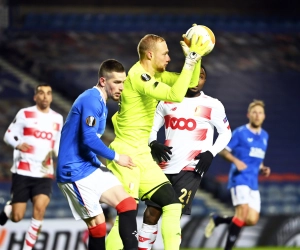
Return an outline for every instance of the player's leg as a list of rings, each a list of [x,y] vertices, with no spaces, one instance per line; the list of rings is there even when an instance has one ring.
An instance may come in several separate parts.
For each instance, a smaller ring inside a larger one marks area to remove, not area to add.
[[[88,246],[88,250],[99,250],[97,249],[103,250],[105,249],[105,245],[106,227],[105,218],[103,213],[101,213],[96,216],[88,218],[83,219],[85,222],[88,228],[89,238],[87,246]]]
[[[11,216],[12,210],[11,200],[10,200],[8,201],[7,201],[3,209],[0,213],[0,224],[1,226],[5,225],[8,220]],[[25,205],[26,207],[26,202]]]
[[[147,207],[144,212],[143,217],[143,221],[142,226],[139,231],[139,238],[138,247],[141,249],[150,250],[155,242],[156,240],[157,235],[158,231],[158,224],[159,219],[162,214],[162,209],[160,206],[149,200],[146,200],[145,203]]]
[[[245,222],[248,216],[249,209],[250,195],[250,191],[251,191],[249,187],[244,185],[239,185],[241,186],[237,186],[230,189],[233,204],[235,207],[235,214],[228,228],[228,233],[225,248],[223,249],[227,250],[231,250],[237,240],[239,236],[243,226],[245,226]]]
[[[181,210],[182,206],[171,184],[167,183],[158,188],[149,198],[154,202],[158,204],[162,207],[162,219],[161,230],[163,238],[164,244],[164,250],[174,250],[179,249],[180,244],[181,240],[181,230],[180,226]]]
[[[31,178],[31,198],[33,206],[32,219],[29,227],[26,233],[23,248],[23,250],[29,250],[33,249],[38,237],[38,235],[41,229],[46,209],[50,201],[50,197],[52,193],[52,179],[48,178]]]
[[[209,220],[208,223],[205,228],[205,237],[208,238],[211,236],[215,228],[216,227],[221,224],[230,224],[232,220],[233,216],[221,215],[213,213],[212,212],[209,216]]]
[[[99,168],[93,172],[93,173],[86,177],[82,179],[72,183],[58,183],[59,187],[67,199],[71,210],[73,215],[76,220],[84,220],[87,226],[89,236],[88,237],[88,250],[104,250],[105,248],[106,225],[105,220],[101,206],[99,202],[102,192],[101,188],[103,188],[102,183],[103,183],[102,176],[102,172]]]
[[[247,226],[251,226],[256,225],[259,219],[260,215],[261,204],[261,200],[259,190],[251,190],[250,194],[249,205],[249,210],[245,221],[246,225]]]
[[[181,240],[181,230],[180,226],[181,210],[182,206],[171,184],[164,173],[161,170],[152,157],[150,153],[148,154],[144,154],[142,160],[144,161],[140,163],[141,169],[140,192],[140,196],[142,200],[149,199],[155,203],[162,207],[162,219],[161,230],[163,238],[165,250],[174,250],[179,249],[180,244]]]
[[[113,215],[111,209],[112,211],[112,207],[108,206],[107,204],[103,203],[102,205],[101,203],[102,208],[106,223],[106,229],[108,233],[111,229],[113,225],[114,221]]]
[[[113,178],[119,183],[119,185],[112,187],[106,191],[101,195],[101,199],[100,201],[105,203],[113,207],[117,210],[118,215],[119,233],[122,240],[123,244],[125,250],[133,250],[137,249],[137,234],[136,215],[136,211],[137,205],[135,200],[126,193],[123,187],[116,177],[110,173]]]
[[[8,221],[6,220],[10,219],[14,222],[18,222],[23,219],[24,216],[26,211],[27,203],[27,202],[30,197],[30,191],[29,186],[31,181],[30,177],[20,175],[16,174],[12,174],[12,179],[11,194],[14,194],[11,201],[8,201],[0,215],[0,224],[3,225]]]
[[[182,205],[182,214],[190,215],[192,207],[192,202],[199,187],[201,180],[201,176],[193,171],[186,171],[184,170],[177,174],[167,174],[166,176],[171,183]],[[143,236],[143,246],[149,247],[145,249],[150,249],[153,244],[149,244],[148,242],[150,242],[157,238],[153,237],[153,233],[145,233],[146,230],[143,230],[144,226],[149,232],[151,228],[154,233],[155,237],[157,235],[156,230],[157,226],[156,224],[154,228],[155,221],[157,223],[158,219],[161,214],[154,210],[155,209],[159,211],[160,206],[151,201],[146,200],[147,208],[144,213],[143,225],[139,235]],[[153,206],[151,210],[149,210],[149,206]],[[139,248],[142,244],[139,240]],[[148,238],[149,240],[144,240]],[[147,243],[148,245],[144,245]]]
[[[138,201],[140,178],[139,156],[136,155],[136,148],[133,148],[126,144],[122,143],[118,141],[113,141],[110,146],[110,148],[121,154],[128,154],[134,158],[134,161],[137,167],[136,167],[131,170],[127,168],[122,167],[114,161],[107,161],[107,168],[110,169],[122,184],[126,192],[137,201]],[[110,250],[118,250],[123,249],[123,245],[119,233],[119,216],[117,216],[113,226],[106,238],[106,248]],[[137,211],[134,212],[137,214]]]

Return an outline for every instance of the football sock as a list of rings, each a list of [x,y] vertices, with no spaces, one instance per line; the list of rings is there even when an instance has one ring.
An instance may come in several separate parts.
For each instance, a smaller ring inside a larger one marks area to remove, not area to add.
[[[179,250],[181,241],[181,234],[180,221],[182,206],[180,203],[173,203],[175,204],[168,205],[163,207],[161,230],[164,244],[164,249],[167,250]]]
[[[10,201],[8,201],[4,208],[4,209],[0,214],[0,225],[2,225],[2,226],[6,224],[7,220],[10,218],[12,210],[12,204],[11,206]]]
[[[139,232],[139,238],[138,245],[139,249],[147,250],[151,250],[154,243],[156,239],[158,231],[158,225],[150,225],[143,223],[141,228]]]
[[[106,227],[106,223],[102,223],[88,229],[89,231],[89,235],[88,250],[105,250],[105,243]]]
[[[42,224],[43,221],[36,220],[33,218],[32,217],[30,227],[26,233],[24,245],[22,250],[32,250],[33,247],[37,240]]]
[[[101,238],[94,237],[90,235],[89,238],[88,246],[88,250],[105,250],[105,237],[99,237]]]
[[[214,215],[213,218],[216,226],[218,226],[220,224],[230,224],[233,218],[233,216],[224,216]]]
[[[121,238],[119,234],[119,216],[116,216],[116,218],[113,226],[108,234],[106,238],[105,245],[106,245],[106,249],[113,250],[122,250],[123,248],[123,244]]]
[[[228,230],[228,234],[226,243],[225,248],[224,250],[231,250],[235,243],[240,233],[242,228],[245,224],[245,222],[238,219],[239,218],[233,217],[231,224],[229,226]]]
[[[137,249],[138,245],[137,234],[136,227],[137,229],[136,221],[136,217],[137,211],[135,210],[131,210],[129,211],[123,212],[119,214],[119,233],[122,240],[124,246],[124,250]],[[132,222],[134,221],[135,223]]]

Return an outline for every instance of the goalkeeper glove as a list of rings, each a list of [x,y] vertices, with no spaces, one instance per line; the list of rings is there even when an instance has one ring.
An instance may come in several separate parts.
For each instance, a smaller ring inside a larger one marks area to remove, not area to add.
[[[211,164],[214,157],[212,153],[210,151],[206,151],[204,152],[199,154],[193,159],[199,159],[199,161],[196,166],[194,171],[201,175],[201,178],[207,172]]]
[[[173,148],[171,147],[169,147],[163,144],[158,142],[159,141],[153,140],[149,145],[151,149],[151,153],[153,158],[157,160],[158,160],[159,163],[163,161],[167,161],[170,160],[170,156],[168,155],[172,155],[171,149]]]
[[[203,54],[204,56],[207,51],[207,47],[209,43],[209,41],[206,41],[203,45],[202,42],[202,36],[199,36],[195,34],[192,37],[191,41],[191,45],[189,49],[189,52],[186,57],[184,67],[185,68],[188,70],[194,70],[194,67],[199,60],[201,60]]]
[[[182,48],[184,55],[185,56],[187,56],[189,52],[189,48],[185,42],[184,41],[180,41],[180,44]],[[184,34],[182,35],[183,39],[186,35]]]

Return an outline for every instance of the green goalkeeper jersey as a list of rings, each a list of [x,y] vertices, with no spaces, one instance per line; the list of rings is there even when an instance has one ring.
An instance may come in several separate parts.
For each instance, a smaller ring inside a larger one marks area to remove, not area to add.
[[[186,69],[182,70],[181,74],[165,71],[154,76],[151,76],[141,65],[138,61],[129,71],[124,86],[124,90],[122,91],[119,110],[112,118],[113,123],[116,136],[116,140],[124,141],[134,148],[138,147],[142,149],[148,148],[148,139],[152,128],[155,111],[157,103],[161,100],[173,102],[181,102],[186,94],[187,88],[196,86],[198,83],[200,68],[197,63],[196,68],[199,68],[199,72],[195,68],[194,72]]]

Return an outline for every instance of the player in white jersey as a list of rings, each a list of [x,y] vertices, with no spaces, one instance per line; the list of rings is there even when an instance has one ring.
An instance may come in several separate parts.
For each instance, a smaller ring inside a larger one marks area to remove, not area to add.
[[[223,223],[229,224],[226,244],[224,250],[231,250],[237,240],[243,226],[253,226],[258,222],[259,218],[261,201],[258,186],[258,175],[261,174],[267,177],[269,176],[271,171],[269,167],[264,166],[263,162],[268,142],[268,134],[262,127],[265,117],[264,102],[259,100],[255,100],[249,104],[247,116],[249,120],[248,124],[239,127],[233,131],[233,135],[231,140],[225,149],[220,152],[220,155],[228,161],[232,163],[229,175],[228,184],[231,194],[233,204],[235,208],[235,213],[233,217],[224,216],[220,216],[216,214],[211,214],[209,222],[205,230],[205,236],[210,237],[215,227]]]
[[[12,176],[11,199],[4,208],[0,215],[0,224],[3,225],[10,219],[14,222],[19,222],[25,215],[27,202],[30,198],[33,204],[33,209],[31,223],[26,235],[23,250],[31,250],[36,242],[42,223],[46,209],[49,203],[52,192],[53,172],[54,174],[52,154],[57,155],[63,122],[63,116],[53,111],[50,107],[52,100],[52,89],[50,85],[46,84],[41,84],[36,87],[34,96],[35,106],[24,108],[19,111],[7,130],[4,136],[4,141],[14,148],[13,156],[13,164],[11,170]]]
[[[231,132],[223,104],[218,100],[206,95],[201,90],[206,82],[206,72],[203,66],[201,66],[201,73],[197,86],[188,90],[184,99],[181,103],[177,103],[161,101],[157,106],[153,125],[149,140],[152,155],[159,163],[162,170],[170,181],[182,205],[182,214],[191,214],[192,201],[200,183],[201,179],[208,169],[215,155],[220,151],[225,148],[231,137]],[[151,249],[157,234],[157,223],[162,213],[161,207],[151,201],[146,200],[147,208],[144,213],[143,224],[139,234],[139,249]],[[164,124],[165,130],[165,143],[162,144],[157,141],[157,133]],[[218,132],[218,136],[214,144],[213,141],[214,127]]]

